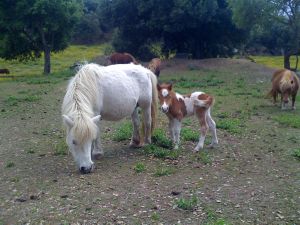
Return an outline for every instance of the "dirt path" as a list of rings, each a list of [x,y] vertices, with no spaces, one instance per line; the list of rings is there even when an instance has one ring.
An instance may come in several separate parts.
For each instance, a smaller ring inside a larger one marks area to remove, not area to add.
[[[160,78],[164,81],[174,80],[178,90],[186,92],[199,89],[215,95],[217,100],[213,112],[213,116],[219,125],[218,134],[220,141],[219,147],[211,150],[207,149],[198,154],[191,153],[196,142],[184,141],[178,159],[161,159],[144,154],[142,149],[128,149],[128,141],[117,142],[111,140],[118,127],[123,121],[116,123],[102,122],[103,145],[105,152],[104,158],[96,162],[96,170],[91,174],[82,176],[77,172],[71,155],[64,155],[64,134],[61,123],[60,106],[65,92],[66,78],[47,78],[25,81],[4,82],[0,84],[0,224],[300,224],[300,173],[299,160],[292,156],[292,151],[300,147],[300,129],[280,124],[273,118],[285,116],[285,113],[292,116],[299,116],[299,110],[292,112],[282,112],[263,97],[269,87],[272,70],[259,65],[242,60],[215,59],[215,60],[166,62]],[[190,210],[181,209],[178,203],[179,198],[187,200],[195,198],[197,203]],[[197,131],[196,121],[192,119],[184,123],[186,128]],[[160,128],[165,129],[167,119],[160,113],[159,120]],[[161,168],[169,169],[170,174],[158,176],[156,171]],[[134,169],[139,162],[145,166],[144,172],[137,173]],[[200,88],[192,84],[199,81]],[[297,99],[298,109],[300,103]]]

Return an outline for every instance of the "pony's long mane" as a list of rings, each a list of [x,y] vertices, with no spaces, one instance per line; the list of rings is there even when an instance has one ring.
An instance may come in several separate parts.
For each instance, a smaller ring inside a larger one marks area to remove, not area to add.
[[[69,83],[67,90],[62,106],[62,113],[72,118],[74,122],[73,131],[74,129],[74,137],[78,143],[82,143],[88,139],[95,139],[97,134],[98,129],[95,123],[91,119],[94,115],[93,108],[97,103],[96,101],[98,93],[97,88],[97,79],[101,74],[101,67],[95,64],[90,64],[82,66],[73,79]]]

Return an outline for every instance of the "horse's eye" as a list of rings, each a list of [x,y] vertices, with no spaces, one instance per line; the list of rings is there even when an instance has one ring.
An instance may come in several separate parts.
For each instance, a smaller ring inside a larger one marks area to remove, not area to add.
[[[77,143],[74,139],[72,142],[73,145],[77,145]]]

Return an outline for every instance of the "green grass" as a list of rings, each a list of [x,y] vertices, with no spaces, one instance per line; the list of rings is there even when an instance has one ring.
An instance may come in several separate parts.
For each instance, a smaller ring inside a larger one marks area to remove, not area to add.
[[[158,177],[171,175],[172,174],[174,173],[174,169],[167,167],[161,167],[157,168],[154,174],[154,176]]]
[[[156,144],[151,144],[149,145],[145,145],[147,146],[143,147],[143,152],[148,155],[158,158],[165,159],[176,159],[178,158],[180,154],[180,150],[170,150],[154,145]]]
[[[153,221],[159,221],[160,217],[160,216],[157,212],[153,212],[155,213],[152,213],[151,218]]]
[[[181,131],[181,139],[184,141],[198,141],[199,139],[199,133],[189,128],[182,128]]]
[[[219,218],[216,214],[216,213],[211,210],[208,210],[207,213],[207,217],[204,223],[202,224],[205,225],[231,225],[231,223],[230,223],[224,219],[223,218]]]
[[[17,103],[28,102],[35,102],[41,99],[41,97],[36,95],[26,95],[22,96],[8,96],[4,101],[7,106],[16,106],[19,104]]]
[[[166,136],[166,132],[162,129],[155,129],[152,136],[152,140],[154,144],[158,146],[163,148],[172,149],[173,147],[172,141]]]
[[[197,157],[196,155],[198,161],[200,161],[204,164],[211,164],[213,160],[212,159],[211,157],[207,152],[203,151],[200,150],[197,155]]]
[[[15,166],[15,163],[13,162],[9,162],[6,164],[6,168],[11,168]]]
[[[121,124],[117,129],[113,135],[113,140],[116,141],[121,142],[119,141],[129,140],[131,138],[132,132],[132,123],[130,121],[126,121],[122,123]]]
[[[278,116],[274,116],[273,119],[283,125],[284,125],[295,128],[300,128],[300,119],[299,115],[288,113],[284,113],[286,114],[282,114]]]
[[[176,200],[176,204],[178,208],[185,210],[193,210],[197,207],[198,201],[197,197],[196,196],[192,196],[192,197],[187,199],[183,198],[178,198],[180,199]]]
[[[63,156],[67,155],[68,147],[64,139],[60,139],[62,140],[59,140],[59,142],[53,144],[54,154],[54,155],[59,156]]]
[[[138,162],[134,167],[135,172],[137,173],[141,173],[145,171],[146,169],[145,164],[141,162]]]
[[[255,61],[257,63],[264,65],[268,67],[275,68],[283,68],[284,63],[284,59],[283,56],[251,56]],[[296,60],[296,56],[295,58],[294,56],[290,58],[291,68],[295,67]]]
[[[236,134],[241,132],[241,120],[237,118],[226,118],[222,119],[219,119],[216,124],[216,125],[218,129],[222,129],[228,131],[229,133]]]
[[[299,161],[300,159],[300,149],[295,149],[292,154],[292,155],[298,159]]]
[[[72,45],[63,51],[56,53],[51,53],[51,72],[53,73],[60,72],[69,68],[74,62],[81,61],[87,61],[92,59],[95,57],[103,54],[107,44],[100,45],[89,46],[77,45]],[[43,75],[43,65],[44,63],[43,58],[43,54],[42,57],[34,61],[22,62],[15,60],[5,60],[0,58],[0,63],[3,68],[8,68],[10,71],[10,75],[15,76],[23,76],[27,77],[30,76]]]

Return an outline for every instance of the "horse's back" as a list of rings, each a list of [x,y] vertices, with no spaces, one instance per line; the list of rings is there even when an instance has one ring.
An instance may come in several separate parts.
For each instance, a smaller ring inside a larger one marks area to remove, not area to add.
[[[152,90],[151,81],[149,77],[149,71],[141,66],[132,64],[117,64],[103,67],[103,71],[100,79],[99,80],[99,87],[102,97],[101,101],[102,105],[101,113],[104,119],[113,120],[117,120],[125,117],[130,115],[138,105],[145,103],[143,102],[151,103]]]

